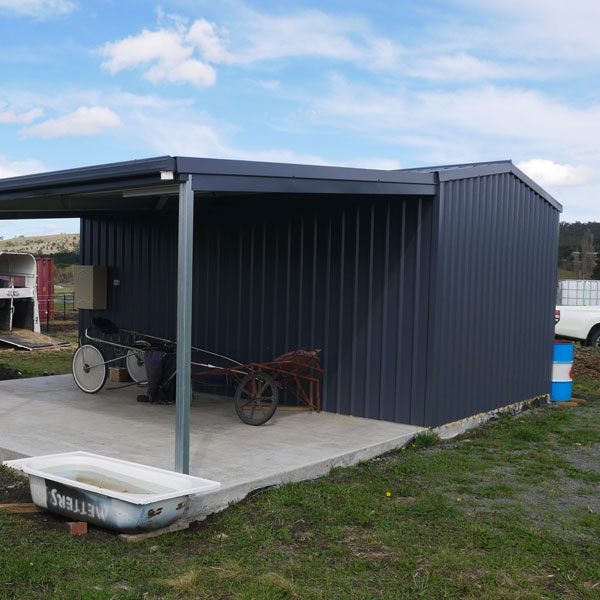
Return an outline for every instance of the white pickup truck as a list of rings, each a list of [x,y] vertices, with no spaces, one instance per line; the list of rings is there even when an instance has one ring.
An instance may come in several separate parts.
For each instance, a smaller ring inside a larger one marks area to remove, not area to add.
[[[556,306],[556,316],[555,335],[560,338],[564,338],[574,340],[579,340],[584,345],[588,345],[600,347],[600,306]]]

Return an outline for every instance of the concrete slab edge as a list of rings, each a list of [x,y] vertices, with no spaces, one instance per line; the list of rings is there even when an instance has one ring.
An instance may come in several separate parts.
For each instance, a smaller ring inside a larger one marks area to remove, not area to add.
[[[280,487],[286,483],[311,480],[326,475],[335,467],[346,467],[355,465],[361,462],[400,448],[408,444],[420,432],[427,429],[415,427],[415,431],[376,444],[368,445],[354,451],[341,453],[335,456],[284,472],[276,474],[257,480],[248,481],[218,490],[209,494],[192,497],[186,512],[183,518],[190,520],[202,520],[211,514],[223,511],[232,504],[242,500],[251,493],[258,490],[273,487]]]
[[[226,487],[209,494],[192,497],[183,518],[188,521],[203,520],[209,515],[226,509],[230,504],[241,501],[252,492],[269,487],[278,487],[286,483],[310,480],[326,475],[335,467],[346,467],[355,465],[364,460],[368,460],[407,445],[421,432],[427,431],[427,429],[415,426],[414,432],[403,434],[375,444],[369,444],[349,452],[343,452],[335,456],[262,478],[243,482]],[[511,404],[436,427],[432,431],[438,434],[441,439],[450,439],[473,428],[495,419],[504,413],[513,415],[521,412],[525,407],[548,405],[552,404],[547,393],[546,395]],[[28,456],[0,446],[0,461],[22,458]]]
[[[442,439],[450,439],[469,430],[479,426],[491,420],[495,420],[502,414],[508,414],[512,415],[517,414],[523,411],[525,407],[534,406],[535,407],[552,404],[549,394],[548,394],[508,405],[469,417],[464,418],[454,422],[438,426],[432,430],[435,433]]]
[[[20,452],[13,451],[9,449],[0,447],[0,463],[5,461],[18,459],[22,458],[26,458],[30,455],[20,453]]]

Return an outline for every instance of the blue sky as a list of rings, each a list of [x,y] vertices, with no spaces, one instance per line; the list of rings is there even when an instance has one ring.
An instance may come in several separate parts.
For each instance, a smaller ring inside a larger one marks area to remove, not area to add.
[[[419,3],[406,0],[323,0],[319,2],[170,0],[158,3],[142,0],[0,0],[0,177],[167,154],[388,168],[493,160],[509,158],[565,205],[563,220],[600,220],[600,35],[600,2],[596,0],[435,0]],[[0,222],[0,236],[78,231],[76,220]]]

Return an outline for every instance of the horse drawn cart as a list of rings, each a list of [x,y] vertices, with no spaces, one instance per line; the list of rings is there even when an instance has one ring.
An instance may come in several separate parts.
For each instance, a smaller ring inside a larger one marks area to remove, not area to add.
[[[202,348],[192,347],[192,376],[195,381],[203,380],[214,381],[217,377],[227,388],[235,388],[234,403],[236,413],[243,422],[252,425],[260,425],[266,423],[276,411],[279,401],[280,391],[287,391],[310,409],[321,411],[320,377],[326,373],[319,365],[319,350],[298,350],[286,353],[268,362],[241,363],[232,358]],[[102,389],[107,379],[109,364],[125,364],[130,378],[139,385],[147,384],[149,379],[147,371],[148,361],[152,351],[172,355],[176,349],[176,343],[167,339],[120,328],[107,319],[94,318],[92,327],[87,328],[72,361],[72,371],[75,382],[81,390],[87,393],[96,393]],[[172,368],[160,385],[165,386],[174,380],[175,372]]]

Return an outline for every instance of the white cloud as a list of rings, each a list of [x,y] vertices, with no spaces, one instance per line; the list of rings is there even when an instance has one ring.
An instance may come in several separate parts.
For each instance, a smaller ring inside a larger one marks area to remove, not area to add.
[[[95,106],[89,107],[81,106],[74,112],[21,129],[20,133],[26,137],[38,136],[47,139],[62,136],[96,135],[107,129],[122,128],[123,124],[119,116],[107,107]]]
[[[209,61],[223,56],[224,48],[214,25],[204,20],[196,20],[188,32],[181,24],[171,29],[161,29],[157,31],[143,30],[138,36],[131,36],[119,41],[106,43],[100,50],[106,59],[101,65],[112,74],[128,69],[146,66],[145,77],[153,83],[164,81],[171,83],[190,83],[199,88],[211,86],[216,83],[216,73],[213,67],[207,63],[193,57],[196,49]]]
[[[136,110],[129,116],[127,136],[134,137],[162,154],[245,160],[321,165],[328,165],[378,169],[398,169],[402,166],[398,160],[384,158],[368,157],[338,161],[329,159],[317,154],[297,152],[288,148],[261,149],[257,147],[253,148],[241,148],[232,140],[237,129],[227,122],[216,120],[206,113],[200,113],[181,106],[175,119],[158,118],[158,114],[152,110]]]
[[[221,63],[228,62],[229,58],[226,39],[227,33],[225,30],[218,31],[216,25],[203,19],[198,19],[193,24],[185,36],[185,40],[197,48],[204,59],[210,62]]]
[[[309,124],[355,130],[410,148],[418,153],[419,149],[444,148],[452,163],[462,160],[487,160],[495,158],[513,158],[518,160],[542,154],[550,155],[561,162],[569,163],[592,164],[600,160],[600,102],[584,107],[573,106],[538,91],[491,86],[477,86],[448,91],[414,91],[404,87],[396,87],[387,92],[378,87],[350,83],[339,77],[333,77],[331,93],[308,99],[309,109],[296,113]],[[457,156],[464,151],[467,156]]]
[[[153,109],[158,111],[162,111],[175,109],[180,110],[194,105],[194,100],[191,98],[166,98],[156,95],[142,95],[125,92],[118,92],[105,97],[102,99],[113,106],[141,109]]]
[[[393,69],[397,67],[399,58],[406,52],[401,45],[389,39],[374,34],[363,20],[329,15],[319,10],[310,10],[293,15],[277,16],[253,12],[246,16],[246,26],[240,35],[244,40],[237,52],[228,56],[229,63],[250,64],[260,61],[298,57],[316,57],[356,63],[368,68],[377,69]]]
[[[524,78],[534,79],[547,78],[549,73],[534,67],[511,63],[504,64],[493,61],[480,59],[466,52],[459,52],[452,54],[443,54],[417,59],[414,67],[407,68],[407,73],[411,76],[434,81],[469,82],[479,82],[489,80]]]
[[[142,96],[119,95],[114,98],[125,118],[126,126],[117,134],[124,139],[135,140],[146,153],[151,152],[174,155],[187,156],[311,164],[332,164],[332,162],[316,154],[296,152],[288,148],[259,148],[258,145],[248,148],[241,148],[234,139],[239,129],[226,121],[216,119],[204,111],[199,111],[184,101],[169,101],[171,110],[165,111],[163,106],[157,102],[145,102]]]
[[[175,30],[161,30],[153,32],[144,29],[138,36],[130,36],[117,42],[105,44],[101,51],[107,58],[101,65],[113,74],[125,69],[135,67],[142,64],[154,61],[161,61],[172,65],[187,59],[192,54],[193,48],[182,46],[182,36],[180,32]]]
[[[62,226],[57,223],[54,222],[44,223],[43,230],[44,230],[50,234],[53,233],[57,233],[62,230]]]
[[[213,64],[246,65],[285,58],[306,57],[323,58],[355,63],[369,69],[395,69],[405,51],[400,45],[389,39],[373,34],[363,20],[332,17],[318,10],[312,10],[289,16],[275,16],[247,11],[244,22],[238,24],[235,52],[229,49],[229,32],[206,19],[197,19],[188,28],[183,19],[169,14],[170,25],[154,31],[146,30],[118,41],[106,43],[100,50],[104,58],[102,65],[109,73],[115,74],[126,69],[145,68],[144,76],[154,83],[190,83],[199,88],[211,86],[217,81]],[[161,22],[165,18],[161,12]]]
[[[600,204],[598,200],[600,197],[600,184],[594,183],[579,187],[573,187],[547,188],[550,193],[563,205],[564,212],[561,216],[561,221],[573,222],[578,220],[583,222],[590,221],[600,221]]]
[[[54,90],[44,94],[21,91],[9,93],[0,94],[0,108],[8,103],[12,106],[19,106],[21,111],[29,110],[33,107],[39,107],[46,111],[60,114],[74,112],[79,106],[105,106],[118,113],[122,107],[131,108],[165,110],[193,106],[196,100],[192,97],[176,98],[170,98],[155,94],[138,94],[116,90],[105,90],[90,88],[81,88],[68,91]]]
[[[39,108],[34,108],[34,109],[21,113],[17,113],[14,109],[6,110],[0,110],[0,123],[4,124],[15,123],[29,123],[43,115],[43,109]],[[4,107],[0,104],[0,109]]]
[[[584,108],[573,107],[538,91],[516,88],[501,88],[493,86],[477,87],[451,92],[426,92],[415,95],[415,105],[410,107],[419,115],[439,127],[456,127],[464,131],[491,136],[500,140],[523,140],[529,144],[542,143],[555,145],[572,152],[597,146],[591,142],[600,135],[600,104]]]
[[[0,0],[0,11],[5,11],[12,12],[17,14],[41,18],[64,14],[70,12],[76,8],[76,3],[69,0]]]
[[[14,177],[29,174],[42,172],[48,170],[41,162],[33,159],[28,160],[12,161],[8,160],[5,156],[0,155],[0,178]]]
[[[341,161],[328,162],[327,164],[331,165],[366,169],[389,170],[395,170],[403,168],[403,166],[401,162],[395,159],[371,157],[365,157],[361,158],[357,158]]]
[[[280,80],[271,79],[269,80],[255,80],[254,83],[260,87],[269,90],[274,91],[279,89],[281,84]]]
[[[600,3],[596,0],[577,0],[573,3],[562,0],[455,0],[470,10],[481,11],[483,19],[489,23],[487,27],[478,26],[467,31],[465,27],[462,34],[472,43],[489,48],[501,48],[504,55],[529,59],[549,59],[594,61],[600,58],[600,36],[598,36],[598,24],[600,20]]]
[[[189,26],[186,19],[177,15],[166,15],[159,9],[159,21],[163,26],[155,31],[144,30],[140,33],[106,44],[99,50],[105,59],[101,65],[113,75],[126,69],[142,68],[146,78],[154,83],[189,83],[199,88],[211,86],[217,81],[214,65],[255,65],[262,62],[276,62],[285,59],[312,58],[351,63],[367,70],[383,71],[397,77],[403,75],[430,81],[474,82],[508,79],[544,80],[560,71],[561,67],[554,64],[540,68],[533,55],[527,60],[514,61],[515,54],[500,37],[505,35],[516,44],[529,39],[515,18],[499,20],[496,28],[473,27],[452,21],[436,24],[436,31],[423,32],[423,41],[410,47],[394,39],[376,34],[365,19],[328,14],[319,10],[307,10],[283,16],[257,12],[241,5],[233,23],[232,42],[228,30],[202,18],[194,20]],[[489,37],[498,38],[497,46],[503,49],[492,58],[481,58],[476,54],[489,48]],[[512,8],[492,7],[497,12],[511,16]],[[459,5],[472,0],[455,0]],[[492,0],[485,0],[490,4],[497,4]]]
[[[216,72],[211,66],[194,59],[189,59],[177,64],[170,65],[161,61],[149,69],[146,73],[146,78],[155,83],[162,81],[173,83],[188,82],[199,88],[215,85],[216,79]]]
[[[584,185],[594,181],[597,174],[595,168],[588,165],[581,165],[559,164],[547,159],[532,159],[526,161],[518,162],[517,167],[534,180],[541,186],[556,187],[561,187],[566,186],[571,187]]]

